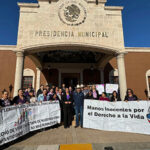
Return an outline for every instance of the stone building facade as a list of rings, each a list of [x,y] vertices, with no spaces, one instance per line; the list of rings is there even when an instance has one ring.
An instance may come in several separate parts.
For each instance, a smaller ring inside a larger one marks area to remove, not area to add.
[[[147,99],[150,95],[149,85],[150,71],[150,48],[138,48],[124,47],[124,39],[122,23],[122,11],[123,7],[109,6],[105,6],[106,0],[83,0],[38,0],[38,3],[18,3],[20,10],[20,15],[18,33],[17,45],[13,46],[0,45],[0,60],[1,64],[0,71],[1,72],[0,79],[0,90],[6,89],[11,92],[11,96],[17,95],[17,90],[31,82],[32,86],[37,90],[40,86],[40,84],[53,84],[59,86],[63,83],[66,83],[67,85],[81,83],[85,84],[106,83],[114,83],[119,82],[121,98],[124,99],[127,87],[133,89],[138,97],[142,99]]]

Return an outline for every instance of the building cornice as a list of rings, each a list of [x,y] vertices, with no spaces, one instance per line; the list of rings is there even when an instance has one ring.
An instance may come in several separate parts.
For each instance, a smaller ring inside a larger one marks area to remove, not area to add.
[[[19,2],[17,3],[19,7],[23,7],[34,8],[38,8],[39,6],[39,4],[37,3],[21,3]]]
[[[124,7],[120,6],[105,6],[104,9],[107,10],[121,10],[119,11],[123,10]]]
[[[108,1],[106,0],[98,0],[98,3],[106,3]],[[96,3],[96,0],[87,0],[88,3]]]
[[[125,47],[125,51],[128,52],[150,52],[150,47]]]
[[[16,51],[18,49],[16,47],[18,46],[15,45],[0,45],[0,51]]]

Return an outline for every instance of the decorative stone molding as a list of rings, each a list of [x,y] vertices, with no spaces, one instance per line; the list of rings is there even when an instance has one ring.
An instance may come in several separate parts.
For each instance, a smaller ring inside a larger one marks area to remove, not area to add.
[[[106,0],[97,0],[98,3],[106,3],[108,1]],[[87,0],[88,3],[96,3],[96,0]]]
[[[24,53],[19,51],[20,52],[16,52],[16,56],[19,57],[24,57]]]
[[[4,51],[16,51],[17,50],[16,45],[0,45],[0,52],[1,50]]]
[[[38,8],[39,6],[39,4],[35,3],[21,3],[19,2],[17,3],[20,8],[23,7],[34,8]]]
[[[124,7],[116,6],[105,6],[105,8],[104,6],[105,10],[120,10],[120,11],[124,9]]]

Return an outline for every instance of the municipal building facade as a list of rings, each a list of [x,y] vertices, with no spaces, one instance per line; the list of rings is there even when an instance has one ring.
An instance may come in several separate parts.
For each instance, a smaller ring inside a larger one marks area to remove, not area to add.
[[[40,84],[47,84],[59,86],[63,83],[67,85],[75,85],[79,83],[88,84],[113,83],[119,83],[121,98],[124,99],[127,88],[132,88],[137,96],[142,99],[148,99],[150,92],[149,86],[150,82],[150,48],[144,48],[124,47],[124,40],[122,20],[122,13],[123,7],[109,6],[105,6],[106,0],[38,0],[38,3],[18,3],[20,10],[20,14],[18,32],[17,45],[10,46],[4,45],[0,45],[0,60],[1,64],[0,71],[0,92],[4,89],[10,90],[11,97],[16,95],[19,88],[25,88],[30,85],[37,90],[40,86]]]

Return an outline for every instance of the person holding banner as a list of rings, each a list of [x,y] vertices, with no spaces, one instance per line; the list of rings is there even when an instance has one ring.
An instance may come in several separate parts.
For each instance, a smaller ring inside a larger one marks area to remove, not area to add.
[[[80,115],[80,126],[83,127],[83,108],[84,98],[84,94],[82,93],[79,85],[77,85],[76,90],[73,95],[74,102],[75,106],[76,122],[76,124],[75,128],[77,128],[79,125],[79,113]]]
[[[67,87],[64,94],[62,97],[63,103],[64,117],[64,128],[69,128],[71,124],[72,116],[72,101],[73,103],[72,95],[69,93],[69,89]]]
[[[14,104],[19,105],[17,104],[22,104],[29,103],[29,102],[25,96],[23,95],[23,91],[24,90],[20,89],[18,91],[18,96],[14,97],[13,102]]]
[[[3,91],[2,92],[2,98],[0,100],[0,107],[4,107],[9,106],[13,104],[12,102],[8,97],[9,93],[5,90]]]
[[[134,101],[138,100],[138,98],[134,93],[132,89],[127,89],[126,96],[125,97],[125,101]]]
[[[119,94],[115,91],[113,91],[111,99],[111,102],[121,101]]]

